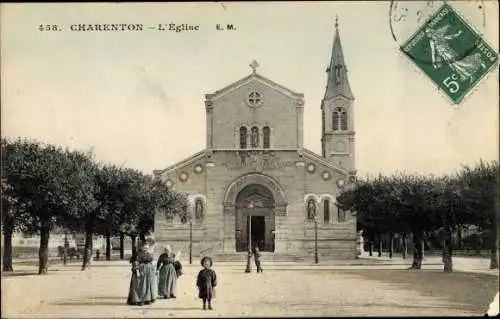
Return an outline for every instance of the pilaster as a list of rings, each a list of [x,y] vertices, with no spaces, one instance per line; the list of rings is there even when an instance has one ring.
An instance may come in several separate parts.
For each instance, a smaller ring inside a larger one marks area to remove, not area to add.
[[[207,148],[209,149],[213,149],[213,102],[210,98],[210,95],[206,95],[207,99],[205,100],[206,114],[206,140]]]

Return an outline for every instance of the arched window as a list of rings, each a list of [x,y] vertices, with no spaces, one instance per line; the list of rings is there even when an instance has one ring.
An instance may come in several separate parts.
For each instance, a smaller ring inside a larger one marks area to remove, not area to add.
[[[338,131],[339,129],[339,113],[338,113],[335,111],[334,110],[332,117],[332,127],[333,131]]]
[[[310,220],[314,220],[316,216],[316,204],[315,200],[311,198],[307,202],[307,219]]]
[[[348,129],[347,116],[347,112],[342,108],[336,108],[333,113],[332,116],[332,127],[333,131],[346,130]]]
[[[347,130],[347,114],[345,110],[341,112],[340,116],[341,126],[341,130]]]
[[[263,148],[270,148],[270,128],[267,126],[266,125],[263,129]]]
[[[197,199],[195,202],[195,214],[194,212],[195,217],[195,221],[197,224],[201,224],[203,223],[204,213],[204,207],[203,202],[201,199]]]
[[[327,224],[330,222],[330,201],[326,199],[323,203],[324,217],[324,223]]]
[[[241,127],[240,130],[240,148],[244,149],[247,148],[247,128],[245,127]]]
[[[251,146],[252,148],[256,148],[259,147],[259,131],[258,127],[252,127],[251,132]]]

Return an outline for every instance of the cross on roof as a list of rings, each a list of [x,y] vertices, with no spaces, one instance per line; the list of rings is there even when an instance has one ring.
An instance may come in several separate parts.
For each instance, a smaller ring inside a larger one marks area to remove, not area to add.
[[[252,71],[255,75],[256,72],[256,69],[259,65],[255,60],[249,65],[252,69]]]

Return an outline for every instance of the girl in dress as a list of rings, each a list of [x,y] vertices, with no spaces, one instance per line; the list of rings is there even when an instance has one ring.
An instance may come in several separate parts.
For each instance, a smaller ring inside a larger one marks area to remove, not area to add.
[[[217,284],[215,271],[211,269],[213,262],[210,257],[205,256],[201,260],[201,264],[203,268],[199,273],[197,279],[197,286],[199,290],[199,298],[203,300],[203,310],[207,310],[206,305],[208,301],[208,309],[212,310],[211,300],[215,297],[215,288]]]

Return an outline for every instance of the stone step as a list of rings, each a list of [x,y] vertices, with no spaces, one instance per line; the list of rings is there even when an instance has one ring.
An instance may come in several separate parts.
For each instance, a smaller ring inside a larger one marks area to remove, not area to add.
[[[306,256],[299,256],[288,254],[279,254],[267,252],[261,252],[261,258],[263,262],[267,261],[280,262],[301,262],[305,261]],[[234,253],[225,253],[219,252],[221,253],[215,253],[212,257],[214,261],[227,262],[235,262],[239,261],[242,262],[246,262],[248,256],[246,252]]]

